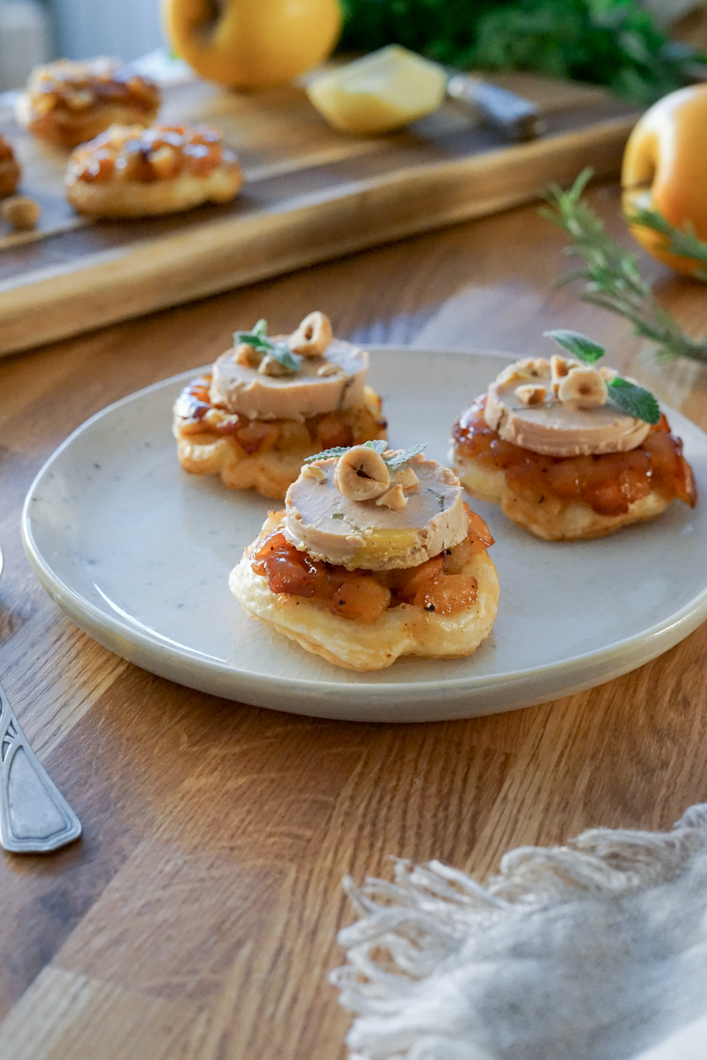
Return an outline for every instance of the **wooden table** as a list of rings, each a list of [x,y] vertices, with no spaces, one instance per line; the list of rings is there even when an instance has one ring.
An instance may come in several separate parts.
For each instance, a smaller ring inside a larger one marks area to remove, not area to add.
[[[65,619],[33,577],[19,541],[21,501],[38,467],[70,431],[105,404],[161,378],[207,361],[226,348],[231,332],[264,315],[274,331],[286,331],[315,305],[329,312],[340,335],[366,341],[548,352],[542,329],[569,325],[615,345],[616,360],[707,429],[707,369],[687,362],[663,368],[635,362],[641,346],[621,320],[577,301],[574,291],[550,287],[560,270],[563,235],[525,207],[0,361],[0,536],[8,568],[0,584],[0,674],[28,736],[84,822],[84,839],[72,847],[45,857],[3,857],[0,867],[0,1056],[5,1060],[337,1060],[350,1017],[338,1005],[326,973],[343,960],[334,933],[352,917],[339,885],[343,874],[391,876],[390,854],[422,861],[434,857],[484,877],[506,849],[522,844],[555,844],[593,825],[666,829],[691,804],[707,798],[707,625],[649,665],[604,686],[531,709],[465,722],[396,726],[320,722],[221,701],[163,681],[110,654]],[[648,264],[662,296],[688,329],[707,329],[707,291]],[[614,187],[594,190],[593,202],[625,241]]]

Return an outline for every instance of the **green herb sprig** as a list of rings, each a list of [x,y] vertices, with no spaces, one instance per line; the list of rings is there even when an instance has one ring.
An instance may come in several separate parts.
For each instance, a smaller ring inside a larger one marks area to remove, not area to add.
[[[626,217],[627,223],[642,226],[654,231],[663,237],[664,241],[660,249],[666,252],[701,264],[694,271],[694,276],[703,281],[707,282],[707,244],[698,237],[688,222],[683,229],[674,226],[658,211],[645,208],[639,208]]]
[[[566,255],[583,258],[583,267],[567,272],[557,283],[561,285],[577,280],[587,281],[580,298],[630,320],[635,333],[654,342],[658,356],[667,360],[686,357],[703,363],[707,362],[707,339],[694,340],[684,332],[669,312],[659,305],[650,288],[638,271],[635,255],[629,254],[607,234],[603,223],[581,196],[592,174],[591,169],[585,169],[567,192],[555,184],[549,187],[546,197],[550,207],[541,209],[541,214],[569,234],[574,243],[565,250]],[[688,247],[687,257],[695,258],[697,237],[689,232],[673,228],[662,217],[658,223],[652,210],[636,215],[642,219],[647,213],[649,225],[660,224],[662,233],[674,241],[671,246]],[[707,260],[707,247],[703,243],[699,260]]]
[[[290,350],[286,343],[276,343],[267,337],[267,327],[265,319],[260,319],[250,332],[234,332],[233,339],[235,347],[242,343],[249,345],[266,355],[270,356],[292,373],[296,373],[301,370],[302,358]]]
[[[618,375],[607,381],[608,398],[623,411],[654,426],[659,422],[661,414],[658,402],[650,391]],[[544,336],[551,338],[571,354],[584,363],[593,365],[606,354],[606,350],[593,340],[582,334],[568,329],[559,329],[544,332]]]
[[[414,445],[399,452],[392,452],[389,457],[384,457],[384,462],[390,471],[395,471],[399,469],[413,457],[423,452],[427,443]],[[320,460],[332,458],[338,458],[344,455],[352,447],[333,447],[317,454],[305,458],[304,463],[308,464]],[[381,456],[390,449],[389,443],[383,439],[376,439],[363,443],[365,447],[372,449]]]

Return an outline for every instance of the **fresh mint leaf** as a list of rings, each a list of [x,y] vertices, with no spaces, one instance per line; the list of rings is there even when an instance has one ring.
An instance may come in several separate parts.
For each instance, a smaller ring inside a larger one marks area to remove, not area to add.
[[[242,343],[255,347],[256,349],[270,351],[272,344],[264,337],[260,334],[255,332],[234,332],[233,336],[234,346],[237,346]]]
[[[342,456],[347,452],[350,447],[334,447],[305,458],[303,463],[308,464],[317,461],[336,457],[337,458]]]
[[[301,370],[302,358],[290,350],[286,343],[275,343],[267,337],[266,331],[267,327],[265,319],[260,319],[253,328],[251,332],[234,332],[233,339],[235,348],[242,343],[252,346],[257,350],[272,357],[291,372],[296,373]]]
[[[611,400],[629,415],[653,425],[659,422],[661,414],[659,404],[651,392],[621,377],[616,377],[608,385],[608,393]]]
[[[385,462],[390,471],[398,470],[414,456],[423,452],[427,443],[410,446],[409,448],[386,459]]]
[[[270,343],[268,353],[281,364],[291,372],[296,373],[300,371],[302,362],[302,358],[298,355],[293,353],[285,343]]]
[[[385,458],[385,462],[390,471],[398,470],[413,457],[424,450],[426,443],[419,445],[415,445],[398,453],[394,453],[391,457]],[[310,463],[314,461],[332,458],[338,458],[344,455],[352,447],[334,447],[304,459],[304,463]],[[384,439],[368,440],[362,445],[373,450],[382,456],[390,447],[388,442]]]
[[[592,365],[605,355],[605,349],[600,345],[581,333],[566,329],[558,329],[544,332],[544,336],[552,339],[572,355],[582,362]]]
[[[341,457],[353,447],[334,447],[309,457],[305,458],[305,463],[310,463],[316,460]],[[380,455],[389,448],[388,441],[382,440],[370,440],[362,444],[368,448],[372,449]]]

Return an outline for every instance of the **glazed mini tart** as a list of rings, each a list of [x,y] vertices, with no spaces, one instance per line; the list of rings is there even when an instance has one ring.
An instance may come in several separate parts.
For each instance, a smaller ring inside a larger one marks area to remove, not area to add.
[[[484,521],[464,504],[459,481],[450,470],[420,455],[419,447],[404,452],[385,449],[385,441],[325,452],[309,461],[287,493],[285,511],[270,514],[260,534],[231,574],[228,586],[249,615],[262,620],[309,651],[337,665],[357,671],[374,671],[390,666],[399,656],[454,657],[470,655],[491,632],[497,611],[499,588],[496,570],[486,551],[493,542]]]
[[[693,474],[682,454],[682,441],[673,435],[652,394],[607,368],[598,369],[588,361],[557,355],[551,358],[523,359],[508,367],[454,424],[452,463],[465,489],[476,498],[501,505],[503,513],[515,524],[546,540],[569,540],[601,537],[629,524],[656,518],[677,498],[694,507],[697,497]],[[571,332],[555,332],[567,350],[576,350],[595,361],[605,352],[590,340]]]
[[[196,474],[220,474],[225,485],[233,489],[254,488],[264,496],[280,500],[298,476],[305,458],[331,446],[348,446],[387,436],[380,397],[366,383],[369,360],[367,352],[346,342],[334,339],[330,322],[324,314],[313,311],[289,337],[267,338],[264,320],[251,332],[236,332],[233,347],[218,358],[211,373],[187,384],[174,407],[173,431],[177,441],[178,458],[184,470]]]
[[[15,157],[14,151],[11,145],[5,138],[0,135],[0,198],[3,198],[14,193],[21,177],[21,169]]]
[[[98,217],[113,218],[132,218],[170,213],[189,209],[207,202],[223,203],[235,198],[243,182],[242,171],[234,153],[222,145],[220,132],[212,126],[156,125],[151,127],[114,125],[95,139],[76,148],[70,157],[65,177],[66,197],[78,212]]]
[[[20,96],[16,105],[16,117],[19,123],[37,137],[65,147],[72,147],[93,139],[114,123],[149,125],[157,115],[161,103],[159,90],[153,81],[108,58],[102,57],[80,63],[62,59],[34,69],[24,93]]]

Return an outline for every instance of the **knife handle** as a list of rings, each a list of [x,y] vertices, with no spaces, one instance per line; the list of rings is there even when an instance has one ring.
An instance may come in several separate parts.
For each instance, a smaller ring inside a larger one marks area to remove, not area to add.
[[[452,98],[470,104],[479,111],[484,121],[499,130],[508,140],[516,142],[535,139],[545,131],[546,125],[537,106],[531,101],[508,90],[479,79],[470,75],[456,74],[448,81],[447,92]]]
[[[14,714],[4,690],[0,683],[0,844],[5,850],[18,853],[42,853],[52,851],[78,838],[81,833],[80,821],[52,781],[34,754]]]

